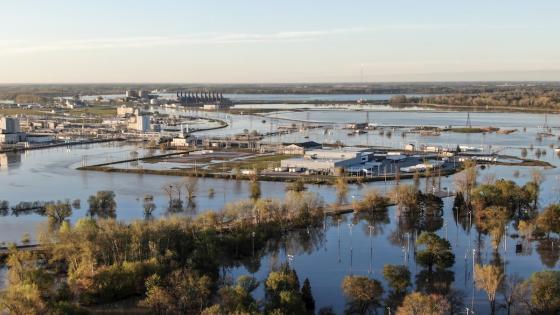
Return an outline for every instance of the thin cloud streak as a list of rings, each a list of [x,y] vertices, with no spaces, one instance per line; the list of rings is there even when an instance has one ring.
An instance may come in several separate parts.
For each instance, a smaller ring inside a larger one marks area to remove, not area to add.
[[[224,34],[214,33],[191,35],[157,36],[133,37],[88,39],[82,40],[64,40],[38,44],[20,40],[1,43],[2,50],[0,55],[5,55],[56,51],[79,50],[92,50],[118,48],[145,47],[170,46],[177,45],[218,44],[266,43],[275,42],[304,41],[312,40],[322,37],[332,35],[363,31],[367,29],[363,28],[350,28],[348,29],[338,29],[323,31],[293,31],[287,32],[265,33],[261,34],[257,33],[228,33]]]
[[[29,41],[19,39],[0,41],[1,49],[0,55],[26,54],[39,52],[60,51],[97,50],[103,49],[168,46],[185,45],[204,45],[258,43],[274,43],[316,40],[323,37],[362,32],[403,31],[430,31],[468,28],[468,25],[420,24],[397,24],[375,27],[360,27],[325,30],[297,31],[288,31],[269,33],[212,33],[160,36],[144,36],[113,38],[106,38],[70,40],[63,40],[44,42],[35,40]],[[497,26],[489,25],[481,27],[507,29],[518,29],[520,26]]]

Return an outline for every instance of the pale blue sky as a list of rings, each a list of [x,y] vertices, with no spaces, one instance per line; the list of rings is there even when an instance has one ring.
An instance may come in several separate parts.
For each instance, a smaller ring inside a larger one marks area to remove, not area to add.
[[[269,0],[140,1],[126,0],[69,1],[55,0],[0,0],[0,82],[183,82],[187,83],[274,82],[313,82],[360,81],[360,68],[363,67],[365,81],[522,80],[560,80],[560,18],[560,1],[474,0],[464,1],[400,0],[385,1]]]

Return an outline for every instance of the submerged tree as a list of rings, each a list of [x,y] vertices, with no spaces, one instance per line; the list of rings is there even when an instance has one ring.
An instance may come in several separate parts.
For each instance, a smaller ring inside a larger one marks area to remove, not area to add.
[[[299,282],[296,272],[287,265],[283,265],[278,271],[274,271],[269,274],[265,284],[266,303],[265,304],[265,312],[275,314],[303,314],[307,313],[306,306],[300,291]]]
[[[411,286],[411,279],[410,281],[411,274],[407,267],[403,265],[394,265],[386,264],[383,268],[383,275],[387,281],[389,286],[397,292],[402,293],[406,292],[407,288]]]
[[[310,282],[308,278],[306,278],[303,283],[301,290],[302,299],[305,305],[306,310],[311,314],[314,314],[315,308],[315,301],[313,296],[311,287]]]
[[[335,185],[337,197],[337,203],[341,204],[345,202],[346,202],[348,190],[348,183],[346,178],[343,173],[339,176],[338,176],[335,182]]]
[[[286,190],[298,192],[302,192],[302,191],[306,190],[305,184],[304,180],[300,177],[295,181],[291,182],[286,188]]]
[[[207,276],[198,276],[195,272],[185,269],[181,269],[172,272],[163,280],[156,275],[151,277],[146,284],[147,292],[144,302],[154,313],[161,314],[199,314],[209,304],[209,300],[211,293],[211,279]]]
[[[194,177],[189,177],[184,180],[183,185],[185,189],[186,193],[187,199],[189,202],[193,200],[195,196],[198,189],[198,178]]]
[[[254,200],[256,200],[260,198],[261,196],[261,191],[260,182],[258,181],[251,181],[250,186],[250,197]]]
[[[546,233],[547,238],[550,238],[550,233],[555,233],[560,236],[560,204],[552,204],[545,208],[538,216],[536,222],[538,227],[542,232]]]
[[[482,266],[478,265],[475,265],[474,274],[475,283],[477,288],[484,290],[487,294],[489,302],[490,302],[491,314],[495,314],[496,307],[496,295],[502,283],[504,277],[502,268],[492,265],[486,265]]]
[[[72,214],[72,208],[69,202],[65,202],[57,201],[59,202],[47,204],[45,208],[45,214],[48,218],[50,226],[58,226],[67,220]]]
[[[557,314],[560,310],[560,271],[547,270],[539,272],[533,273],[530,278],[525,281],[522,286],[523,286],[525,300],[525,304],[529,306],[531,314]]]
[[[386,305],[392,309],[396,309],[399,305],[400,306],[408,288],[412,285],[411,280],[411,274],[407,267],[403,265],[392,265],[386,264],[383,269],[383,275],[392,291],[390,291],[386,300]]]
[[[503,302],[500,306],[505,309],[508,315],[509,315],[513,312],[517,313],[519,307],[523,299],[523,290],[522,286],[523,280],[520,276],[515,274],[505,276],[499,291],[500,291],[503,298]]]
[[[372,188],[367,190],[364,194],[362,199],[354,204],[354,210],[357,212],[370,212],[370,213],[382,211],[386,211],[388,206],[389,200],[385,197],[376,189]]]
[[[259,286],[259,282],[252,276],[243,275],[239,277],[234,285],[226,285],[219,289],[219,305],[217,314],[236,314],[240,313],[245,314],[252,314],[257,313],[258,309],[257,301],[251,295],[254,290]]]
[[[342,290],[348,301],[346,312],[348,314],[369,314],[375,311],[375,309],[381,305],[381,298],[384,291],[380,282],[374,279],[369,279],[368,277],[360,276],[347,276],[343,279],[342,286]]]
[[[156,206],[154,202],[154,199],[152,195],[145,195],[143,199],[143,209],[144,217],[147,218],[151,218],[153,212],[156,208]]]
[[[406,296],[401,307],[398,308],[396,314],[399,315],[442,315],[446,314],[450,307],[449,303],[443,296],[434,294],[426,294],[415,292]]]
[[[419,250],[417,253],[417,262],[431,271],[434,265],[441,269],[449,268],[455,263],[455,257],[451,249],[449,241],[441,238],[436,234],[432,232],[423,232],[418,238],[416,242],[419,245],[423,245],[424,248]]]
[[[116,218],[116,208],[115,193],[112,191],[99,191],[94,195],[90,196],[88,200],[89,206],[89,215],[93,217],[97,216],[101,218]]]
[[[463,163],[463,171],[455,176],[455,182],[457,190],[463,192],[466,197],[468,202],[472,191],[476,185],[477,176],[477,172],[476,161],[468,160]]]

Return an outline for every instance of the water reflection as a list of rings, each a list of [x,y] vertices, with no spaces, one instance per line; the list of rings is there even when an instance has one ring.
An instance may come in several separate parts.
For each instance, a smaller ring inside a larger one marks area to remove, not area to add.
[[[19,167],[21,163],[21,153],[15,152],[8,152],[6,153],[0,153],[0,170],[4,170],[13,169]]]
[[[424,208],[421,215],[399,216],[394,206],[384,211],[366,212],[326,219],[320,226],[287,232],[281,237],[271,240],[242,261],[226,261],[223,273],[235,275],[250,273],[264,281],[269,270],[289,261],[298,272],[311,280],[318,307],[330,305],[339,313],[345,308],[345,302],[341,297],[340,285],[343,277],[348,274],[364,275],[383,281],[382,268],[384,264],[404,264],[410,269],[416,290],[444,293],[455,300],[454,309],[460,310],[462,301],[479,314],[488,313],[488,303],[485,293],[474,289],[472,277],[473,263],[495,263],[526,277],[535,271],[556,267],[560,258],[560,240],[556,238],[534,240],[516,237],[518,221],[505,221],[512,233],[507,233],[499,226],[500,247],[493,246],[491,232],[478,225],[470,209],[452,206],[453,199],[445,199],[442,204],[438,203]],[[108,143],[33,151],[16,155],[7,169],[0,169],[0,200],[7,200],[11,205],[30,200],[86,200],[100,190],[112,190],[116,193],[117,220],[145,219],[144,196],[152,194],[153,209],[149,218],[174,214],[191,215],[211,209],[221,209],[225,203],[250,198],[250,183],[245,181],[209,179],[199,179],[199,193],[192,203],[184,202],[176,209],[170,209],[168,197],[160,190],[163,185],[179,181],[183,178],[148,175],[79,172],[75,170],[84,160],[88,163],[102,162],[119,157],[128,157],[134,149],[140,156],[157,153],[126,143]],[[460,144],[483,145],[499,150],[501,154],[519,156],[525,148],[529,157],[538,158],[536,149],[540,149],[540,159],[559,166],[560,158],[552,152],[550,145],[559,145],[557,139],[545,138],[535,143],[536,127],[542,120],[539,115],[515,114],[491,114],[472,117],[482,124],[501,124],[505,126],[527,126],[526,131],[520,131],[507,136],[494,134],[480,135],[453,134],[437,137],[422,137],[416,134],[406,134],[404,138],[394,133],[390,139],[377,133],[348,138],[343,131],[331,129],[326,136],[322,130],[309,130],[310,140],[341,140],[353,144],[392,145],[399,146],[405,143],[428,143],[447,146]],[[430,272],[417,265],[415,242],[420,231],[433,231],[451,242],[456,261],[453,267]],[[0,240],[5,241],[18,241],[23,232],[35,230],[44,217],[32,213],[18,217],[2,217],[0,223]],[[462,120],[462,113],[430,113],[429,117],[399,113],[374,114],[370,117],[382,124],[406,122],[416,123],[426,117],[426,124],[442,125]],[[492,166],[480,171],[479,179],[488,181],[492,177],[510,179],[522,186],[530,180],[530,169]],[[538,201],[542,206],[558,200],[560,168],[544,169],[545,175]],[[367,188],[375,187],[382,191],[389,192],[393,183],[375,182],[360,186],[350,184],[347,195],[361,196]],[[260,184],[263,197],[283,197],[286,189],[284,183],[264,182]],[[363,119],[363,113],[330,113],[309,114],[312,119],[331,119],[350,120]],[[335,202],[336,190],[329,186],[308,185],[308,190],[320,193],[328,203]],[[87,205],[75,207],[72,222],[86,215]],[[271,140],[296,141],[304,138],[303,132]],[[441,185],[454,190],[454,176],[441,178]],[[394,292],[388,291],[385,297],[395,306],[401,297]],[[248,121],[235,121],[235,126],[228,130],[232,132],[248,127]],[[416,187],[424,191],[426,185],[440,185],[422,180]],[[413,184],[414,180],[402,180],[401,184]],[[270,126],[258,124],[265,132]],[[517,243],[521,243],[521,249],[517,252]],[[213,188],[214,194],[205,193]]]

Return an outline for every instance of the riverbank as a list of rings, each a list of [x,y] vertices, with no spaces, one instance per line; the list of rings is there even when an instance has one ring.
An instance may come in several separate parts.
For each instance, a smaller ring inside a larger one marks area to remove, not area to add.
[[[403,104],[392,104],[391,107],[399,107],[403,108],[412,107],[420,107],[434,109],[444,109],[448,111],[469,112],[501,113],[560,113],[560,109],[548,108],[532,108],[509,106],[479,106],[457,105],[449,104],[441,105],[443,104],[420,103],[405,103]],[[387,105],[391,105],[388,102]]]

